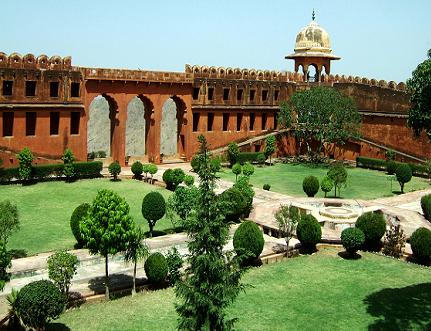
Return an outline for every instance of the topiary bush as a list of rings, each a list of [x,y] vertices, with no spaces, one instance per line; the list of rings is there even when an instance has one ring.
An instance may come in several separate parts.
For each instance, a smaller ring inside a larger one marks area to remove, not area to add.
[[[236,254],[246,259],[255,259],[259,257],[263,249],[264,243],[263,233],[259,228],[257,224],[251,221],[245,221],[238,227],[234,234],[233,240],[233,244]]]
[[[244,216],[247,217],[251,211],[252,209],[253,200],[255,193],[250,183],[249,182],[249,177],[245,176],[240,176],[237,181],[233,186],[233,187],[237,189],[242,193],[245,198],[247,202],[247,208],[244,213]]]
[[[136,161],[132,164],[131,169],[132,173],[134,174],[134,178],[137,179],[141,179],[142,177],[143,169],[143,165],[140,161]]]
[[[260,165],[264,165],[266,161],[267,158],[266,158],[265,154],[260,153],[260,155],[259,153],[256,159],[256,162]],[[271,162],[270,163],[271,165]]]
[[[118,176],[119,175],[121,171],[121,167],[117,160],[116,162],[112,162],[108,167],[108,170],[111,175],[112,177],[113,175],[113,180],[116,181]]]
[[[412,172],[411,167],[407,164],[402,164],[397,168],[396,173],[396,178],[400,185],[401,191],[401,193],[404,193],[404,185],[411,180],[412,176]]]
[[[220,194],[220,198],[223,203],[223,212],[227,222],[237,222],[244,214],[247,210],[248,204],[247,198],[241,191],[234,187],[233,187],[226,190]]]
[[[303,183],[303,189],[305,193],[306,193],[308,197],[314,197],[315,195],[319,190],[320,184],[319,185],[319,180],[314,176],[308,176],[304,178]]]
[[[242,172],[242,167],[240,163],[235,163],[232,167],[232,173],[235,174],[236,178],[235,176],[235,181],[237,181],[238,177]]]
[[[151,254],[145,262],[144,267],[145,272],[147,277],[150,282],[155,284],[159,284],[164,282],[167,276],[168,272],[168,265],[166,259],[159,251],[155,253]]]
[[[253,175],[254,171],[254,167],[251,163],[247,162],[242,166],[242,171],[244,175],[249,177],[249,176]]]
[[[421,201],[421,206],[423,214],[425,218],[426,219],[431,222],[431,194],[426,195],[422,196]]]
[[[298,223],[296,232],[298,239],[301,243],[303,247],[306,251],[311,251],[315,250],[316,244],[320,242],[322,233],[321,227],[319,223],[315,217],[311,215],[302,215]]]
[[[18,155],[19,165],[19,175],[20,179],[24,180],[28,180],[32,178],[32,169],[33,155],[29,148],[25,147]]]
[[[175,168],[177,169],[167,169],[164,173],[162,177],[164,182],[166,183],[166,187],[168,190],[175,191],[175,190],[180,183],[182,183],[185,177],[185,174],[183,170],[179,168]]]
[[[164,197],[158,192],[154,191],[147,194],[144,198],[142,204],[142,215],[147,221],[149,225],[150,231],[150,237],[152,237],[154,227],[157,221],[162,218],[165,214],[166,210],[166,205]]]
[[[324,196],[326,197],[328,192],[330,192],[333,188],[334,185],[333,184],[332,180],[327,176],[325,176],[322,180],[320,186],[322,191],[324,192]]]
[[[86,216],[89,209],[90,208],[90,204],[86,203],[84,203],[76,207],[71,216],[70,222],[70,226],[73,234],[77,242],[77,248],[81,248],[84,246],[84,242],[80,231],[80,223],[82,219]]]
[[[356,222],[355,227],[361,229],[365,236],[365,248],[371,250],[380,250],[381,239],[386,231],[386,222],[384,218],[382,213],[378,212],[367,212],[358,217]]]
[[[271,187],[271,185],[267,183],[263,185],[263,190],[265,190],[269,191]]]
[[[186,175],[184,178],[184,182],[186,186],[192,186],[194,184],[194,180],[195,180],[193,176],[190,175]]]
[[[357,250],[359,250],[363,245],[365,241],[365,236],[361,229],[355,228],[347,228],[342,231],[341,236],[341,242],[347,253],[350,257],[354,256]]]
[[[26,326],[38,330],[45,330],[46,323],[54,319],[58,318],[63,311],[66,303],[65,297],[55,285],[50,280],[39,280],[25,285],[18,293],[15,303],[15,308],[18,315]]]
[[[411,249],[412,249],[414,258],[419,262],[425,264],[429,264],[431,257],[431,232],[428,228],[421,227],[414,231],[410,239]]]
[[[386,163],[386,169],[388,174],[391,175],[395,174],[397,169],[400,164],[401,163],[396,162],[392,160],[388,160]]]
[[[151,176],[150,180],[152,185],[153,181],[153,176],[157,173],[158,169],[157,165],[151,163],[151,164],[148,165],[148,172],[149,172]]]
[[[240,152],[238,145],[234,142],[232,142],[228,144],[227,157],[231,167],[236,163],[238,162],[238,156]]]

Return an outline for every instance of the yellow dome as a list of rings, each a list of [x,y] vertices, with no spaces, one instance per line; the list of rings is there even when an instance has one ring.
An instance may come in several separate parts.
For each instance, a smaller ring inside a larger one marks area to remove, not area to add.
[[[316,21],[312,20],[309,25],[303,28],[297,35],[294,49],[295,53],[310,52],[316,52],[331,53],[331,50],[329,34],[321,27],[320,27]]]

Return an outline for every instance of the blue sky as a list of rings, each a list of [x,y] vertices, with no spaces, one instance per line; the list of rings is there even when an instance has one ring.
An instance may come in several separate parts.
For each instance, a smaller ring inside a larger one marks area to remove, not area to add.
[[[0,50],[8,54],[12,52],[67,56],[71,54],[74,65],[81,66],[178,71],[183,71],[185,63],[202,65],[279,70],[293,70],[293,61],[284,60],[284,56],[292,52],[297,32],[311,21],[312,8],[316,9],[316,21],[329,32],[334,53],[343,58],[333,64],[332,73],[355,75],[388,80],[403,81],[410,77],[413,69],[426,58],[427,50],[431,48],[431,0],[356,0],[299,0],[236,0],[201,1],[193,0],[140,1],[124,0],[75,0],[67,1],[1,0],[2,17],[0,24],[2,33]]]

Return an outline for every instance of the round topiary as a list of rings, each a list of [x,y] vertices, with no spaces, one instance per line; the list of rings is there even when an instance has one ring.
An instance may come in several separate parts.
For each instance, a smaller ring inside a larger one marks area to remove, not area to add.
[[[266,184],[263,185],[263,189],[269,191],[271,187],[271,185],[266,183]]]
[[[140,161],[136,161],[132,164],[131,169],[132,173],[133,173],[135,178],[140,179],[143,172],[143,165]]]
[[[319,180],[314,176],[308,176],[304,178],[303,183],[303,189],[305,193],[306,193],[308,197],[314,197],[315,195],[319,190],[320,184],[319,185]]]
[[[172,169],[168,169],[166,170],[165,170],[162,176],[162,178],[165,183],[168,189],[170,186],[172,182],[172,177],[173,171]]]
[[[166,210],[166,203],[164,197],[158,192],[154,191],[147,194],[144,198],[142,204],[142,215],[147,221],[149,225],[150,229],[150,235],[152,236],[153,229],[157,221],[162,218],[165,214]]]
[[[403,194],[404,192],[404,185],[411,180],[412,176],[412,172],[411,167],[407,164],[403,164],[399,165],[396,171],[396,178],[400,185],[401,191]]]
[[[374,249],[379,247],[380,241],[386,231],[386,222],[384,218],[382,213],[376,212],[367,212],[358,217],[356,222],[355,227],[360,229],[364,233],[365,237],[365,244],[366,248],[374,250]]]
[[[431,261],[431,232],[428,228],[421,227],[414,231],[410,239],[411,248],[413,252],[413,255],[419,262],[427,264]]]
[[[242,171],[245,176],[249,176],[253,175],[254,171],[254,166],[249,162],[247,162],[243,165],[242,170]]]
[[[157,252],[152,254],[151,254],[145,262],[144,267],[145,272],[148,279],[151,283],[159,284],[165,281],[168,273],[168,265],[165,257],[161,253]]]
[[[259,228],[257,224],[251,221],[245,221],[238,227],[234,234],[233,241],[233,245],[236,253],[240,256],[244,256],[251,259],[259,257],[263,249],[264,243],[264,239],[262,231]]]
[[[235,174],[236,178],[236,181],[238,177],[242,172],[242,167],[240,163],[235,163],[232,167],[232,173]]]
[[[82,219],[86,216],[88,211],[90,207],[90,204],[86,203],[84,203],[76,207],[71,216],[70,222],[70,226],[73,234],[77,242],[78,247],[83,247],[85,243],[84,242],[81,236],[80,227],[80,223]]]
[[[429,195],[424,195],[421,199],[421,207],[423,214],[425,218],[426,219],[431,222],[431,194],[427,194]]]
[[[184,178],[184,182],[186,185],[187,186],[192,186],[194,183],[194,177],[190,175],[186,175]]]
[[[223,209],[226,221],[231,222],[237,222],[243,214],[244,214],[248,207],[248,202],[246,197],[241,191],[234,187],[228,189],[221,193],[219,197],[223,203],[224,208]]]
[[[342,231],[341,236],[341,240],[342,244],[346,251],[349,255],[354,255],[356,251],[360,249],[363,245],[365,241],[365,236],[361,229],[355,228],[347,228]]]
[[[117,180],[117,176],[119,175],[121,171],[121,167],[119,163],[116,161],[114,162],[113,162],[108,166],[108,170],[111,175],[113,176],[114,180]]]
[[[297,228],[297,236],[303,247],[308,250],[314,250],[316,245],[321,239],[322,231],[319,223],[315,217],[311,215],[303,215],[298,223]]]
[[[55,285],[50,280],[39,280],[25,285],[18,293],[15,303],[15,309],[18,315],[26,326],[39,330],[44,330],[46,323],[53,319],[56,319],[62,313],[66,303],[65,297]]]
[[[324,193],[326,198],[327,193],[331,191],[332,190],[334,185],[331,179],[327,176],[325,176],[322,180],[320,185],[321,187],[321,189]]]
[[[392,160],[388,160],[386,163],[386,169],[388,174],[391,175],[395,174],[397,169],[399,165],[400,164]]]

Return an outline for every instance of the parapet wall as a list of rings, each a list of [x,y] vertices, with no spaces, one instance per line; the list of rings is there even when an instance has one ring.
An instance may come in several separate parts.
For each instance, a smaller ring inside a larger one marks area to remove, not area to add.
[[[13,53],[8,56],[4,53],[0,51],[0,68],[28,69],[35,69],[58,70],[73,70],[72,63],[72,58],[69,56],[62,58],[56,55],[50,57],[49,59],[47,55],[40,55],[36,57],[32,54],[27,54],[23,56],[17,53]]]

